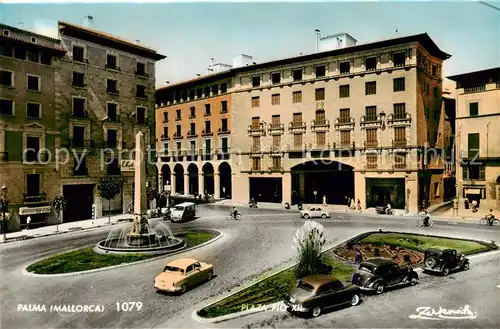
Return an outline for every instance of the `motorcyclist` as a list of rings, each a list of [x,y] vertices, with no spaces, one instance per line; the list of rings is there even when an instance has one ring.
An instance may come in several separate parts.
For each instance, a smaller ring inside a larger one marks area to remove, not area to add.
[[[256,202],[254,198],[251,198],[250,201],[250,205],[252,206],[256,206]]]
[[[391,211],[391,207],[390,203],[387,203],[385,210],[386,214],[389,214]]]
[[[236,207],[234,205],[231,213],[234,219],[236,219],[236,218],[239,213]]]
[[[422,217],[424,227],[428,227],[429,225],[430,216],[427,211],[428,210],[424,210],[423,215],[423,219]]]
[[[489,213],[486,216],[486,218],[488,225],[492,226],[493,225],[493,221],[495,217],[493,213],[493,209],[490,209]]]

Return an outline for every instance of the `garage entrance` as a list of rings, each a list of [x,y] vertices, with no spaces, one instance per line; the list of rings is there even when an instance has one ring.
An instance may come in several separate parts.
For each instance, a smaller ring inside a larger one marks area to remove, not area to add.
[[[65,211],[63,213],[63,222],[70,222],[89,219],[93,218],[92,217],[92,206],[94,198],[94,184],[80,184],[76,185],[63,185],[63,195],[67,202],[67,206]]]
[[[282,178],[249,178],[250,194],[250,199],[253,198],[258,202],[263,202],[280,203],[283,201],[282,190]]]

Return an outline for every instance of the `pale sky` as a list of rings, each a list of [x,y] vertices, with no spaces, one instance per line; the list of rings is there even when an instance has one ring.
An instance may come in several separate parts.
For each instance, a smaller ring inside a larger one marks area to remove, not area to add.
[[[163,86],[166,79],[172,83],[192,78],[198,73],[205,74],[212,58],[217,62],[232,64],[232,58],[240,53],[251,55],[257,63],[314,52],[316,39],[314,30],[319,28],[324,35],[342,32],[348,32],[361,43],[394,37],[427,32],[440,48],[453,56],[444,63],[444,76],[500,66],[500,11],[477,2],[391,2],[378,2],[240,3],[157,3],[17,4],[0,4],[0,19],[2,23],[47,34],[57,33],[57,21],[60,20],[82,25],[84,16],[90,15],[94,18],[92,27],[130,40],[140,40],[141,44],[151,47],[168,57],[156,65],[157,86]],[[500,7],[500,1],[488,1],[493,6]]]

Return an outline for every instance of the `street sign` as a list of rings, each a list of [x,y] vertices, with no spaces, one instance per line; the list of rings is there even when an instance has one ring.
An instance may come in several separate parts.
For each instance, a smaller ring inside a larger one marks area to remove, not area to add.
[[[121,171],[124,171],[131,172],[135,171],[135,161],[133,160],[121,160]]]

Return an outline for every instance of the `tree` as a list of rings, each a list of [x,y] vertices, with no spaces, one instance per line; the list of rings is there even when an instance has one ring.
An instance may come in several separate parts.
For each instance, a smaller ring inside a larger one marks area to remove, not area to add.
[[[99,182],[98,189],[100,192],[100,196],[108,201],[108,223],[110,223],[110,216],[111,218],[110,209],[110,201],[118,195],[121,191],[124,182],[124,178],[120,177],[103,177]]]
[[[59,195],[57,196],[56,196],[52,204],[53,208],[55,209],[57,218],[57,222],[56,231],[58,231],[58,227],[60,218],[60,215],[61,211],[65,210],[67,205],[67,202],[63,195]]]
[[[293,243],[294,248],[297,249],[298,253],[299,262],[295,270],[296,277],[300,279],[306,276],[323,272],[325,268],[324,260],[322,254],[322,249],[326,242],[324,227],[319,223],[315,221],[307,220],[302,227],[297,230],[294,236]]]

